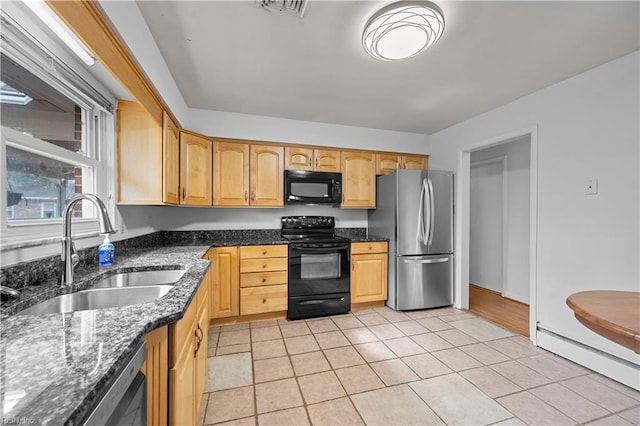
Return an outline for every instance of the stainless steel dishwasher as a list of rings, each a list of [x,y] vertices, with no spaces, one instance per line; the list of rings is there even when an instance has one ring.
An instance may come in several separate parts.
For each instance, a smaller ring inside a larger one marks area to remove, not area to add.
[[[134,352],[134,354],[126,365],[120,372],[114,383],[108,390],[104,397],[82,424],[89,425],[146,426],[146,403],[147,397],[146,378],[140,370],[146,356],[146,347],[143,341]]]

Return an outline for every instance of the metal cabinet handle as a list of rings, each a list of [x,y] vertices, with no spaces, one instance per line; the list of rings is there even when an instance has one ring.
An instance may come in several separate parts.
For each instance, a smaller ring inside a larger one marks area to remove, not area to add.
[[[267,254],[267,252],[265,249],[262,253],[263,256]]]
[[[263,298],[262,301],[263,304],[265,304],[267,300]]]
[[[263,264],[262,267],[263,269],[267,267],[267,264]]]
[[[182,189],[182,196],[183,202],[186,198],[186,189],[184,186]]]
[[[264,283],[268,280],[266,278],[262,278],[262,283]]]
[[[310,169],[312,166],[312,159],[310,156],[309,158],[308,165]]]
[[[244,199],[245,203],[248,202],[248,191],[245,190],[244,195]]]
[[[315,167],[318,168],[319,163],[318,158],[315,158]]]
[[[199,324],[197,324],[197,329],[193,331],[197,341],[196,343],[196,347],[194,351],[194,356],[195,358],[201,346],[203,336],[202,329],[201,329]],[[198,333],[200,330],[201,335]]]
[[[252,192],[251,195],[251,201],[254,202],[256,197],[255,194],[255,192]]]

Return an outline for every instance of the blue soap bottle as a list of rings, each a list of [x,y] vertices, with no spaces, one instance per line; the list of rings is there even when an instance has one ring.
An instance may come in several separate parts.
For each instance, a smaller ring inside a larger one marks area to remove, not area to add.
[[[103,243],[99,246],[98,250],[99,262],[99,266],[110,266],[114,264],[114,260],[115,250],[113,245],[110,241],[108,235],[105,235]]]

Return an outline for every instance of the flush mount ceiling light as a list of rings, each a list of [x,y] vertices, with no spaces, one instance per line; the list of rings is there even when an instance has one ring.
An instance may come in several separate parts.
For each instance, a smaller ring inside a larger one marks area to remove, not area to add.
[[[400,1],[384,7],[376,12],[366,23],[362,37],[363,46],[367,53],[375,58],[387,61],[403,59],[415,56],[436,42],[442,34],[444,29],[444,18],[441,9],[433,3],[428,1]]]

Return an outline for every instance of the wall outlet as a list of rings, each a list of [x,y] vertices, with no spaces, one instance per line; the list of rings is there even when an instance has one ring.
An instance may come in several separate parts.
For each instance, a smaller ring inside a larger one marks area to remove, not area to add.
[[[595,178],[591,178],[586,180],[585,189],[584,195],[596,195],[598,192],[598,180]]]

